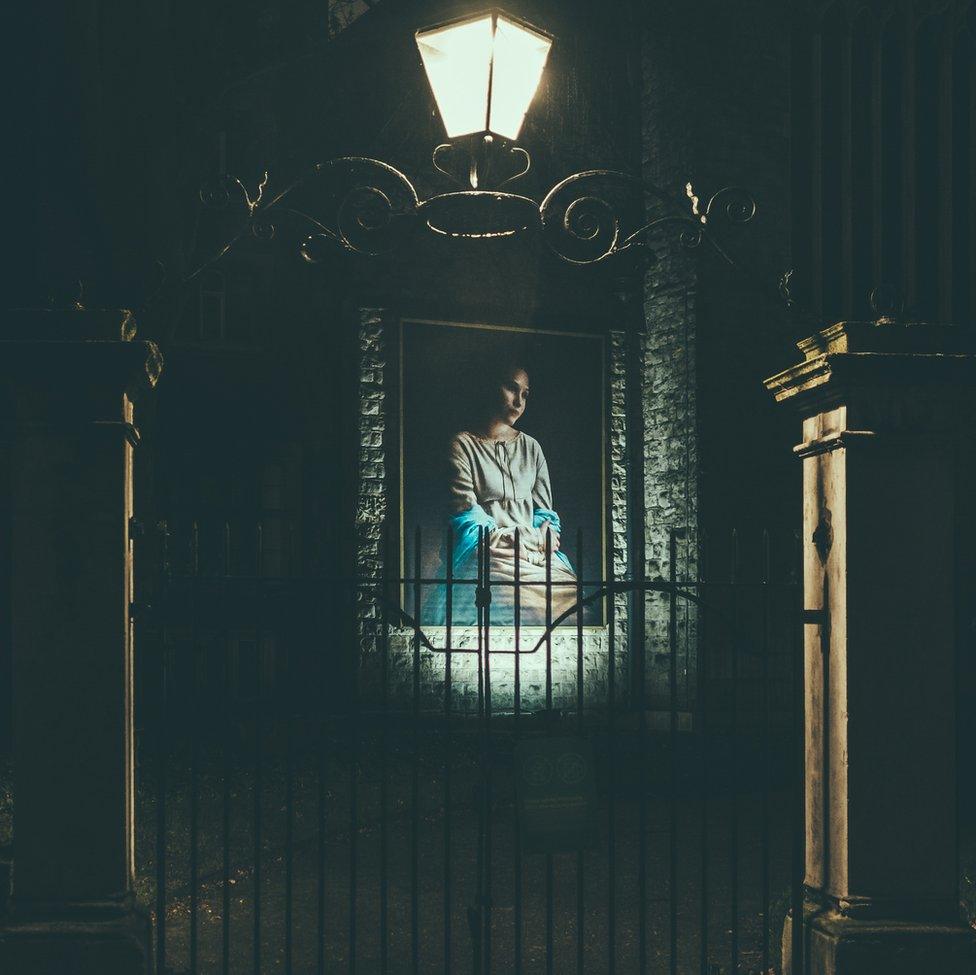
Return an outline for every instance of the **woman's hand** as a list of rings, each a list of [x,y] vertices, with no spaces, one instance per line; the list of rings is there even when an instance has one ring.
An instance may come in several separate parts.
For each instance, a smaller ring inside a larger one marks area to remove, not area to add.
[[[560,550],[560,534],[552,527],[550,522],[546,521],[540,527],[531,529],[520,529],[519,534],[519,545],[520,551],[529,552],[537,552],[544,555],[546,551],[546,534],[551,531],[551,551],[554,553]],[[497,549],[514,552],[515,544],[515,530],[511,528],[501,528],[491,533],[491,546]]]

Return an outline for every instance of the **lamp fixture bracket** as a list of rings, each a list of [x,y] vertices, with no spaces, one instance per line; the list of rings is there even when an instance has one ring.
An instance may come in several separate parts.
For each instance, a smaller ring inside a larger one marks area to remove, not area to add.
[[[299,234],[298,252],[309,263],[319,263],[338,250],[375,257],[404,247],[418,227],[443,236],[484,240],[539,233],[553,254],[566,263],[581,266],[602,263],[628,252],[639,252],[653,262],[658,247],[666,246],[669,236],[688,251],[706,244],[727,263],[736,267],[734,257],[714,232],[715,225],[740,226],[750,223],[757,212],[756,202],[744,188],[730,185],[714,193],[703,204],[689,182],[684,197],[676,197],[643,179],[620,171],[595,169],[575,173],[556,183],[540,201],[501,189],[530,172],[531,157],[525,148],[482,132],[476,137],[438,145],[431,156],[434,168],[461,188],[421,199],[412,181],[396,167],[373,158],[346,156],[318,164],[276,193],[268,193],[270,182],[267,172],[253,197],[241,180],[227,175],[200,192],[201,201],[209,208],[239,208],[242,216],[238,231],[188,278],[196,277],[248,234],[265,240],[278,236],[287,225]],[[294,203],[296,198],[316,200],[315,213]]]

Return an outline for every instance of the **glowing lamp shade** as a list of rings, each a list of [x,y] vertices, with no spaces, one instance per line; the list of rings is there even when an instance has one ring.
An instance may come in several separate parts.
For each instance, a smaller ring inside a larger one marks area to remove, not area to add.
[[[517,139],[526,113],[537,90],[552,43],[552,38],[497,12],[487,14],[418,32],[415,39],[448,136],[452,138],[479,132],[492,132],[507,139]]]

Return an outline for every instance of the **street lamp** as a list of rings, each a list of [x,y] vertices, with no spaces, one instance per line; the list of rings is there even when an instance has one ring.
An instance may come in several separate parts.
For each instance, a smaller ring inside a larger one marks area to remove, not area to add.
[[[206,204],[220,206],[239,193],[246,218],[240,232],[210,261],[217,260],[245,231],[266,239],[275,235],[277,220],[300,218],[310,229],[300,247],[303,258],[314,263],[336,243],[347,251],[374,256],[396,250],[418,224],[441,236],[484,239],[511,237],[528,232],[539,233],[556,256],[573,265],[595,264],[632,249],[654,255],[648,244],[664,227],[676,227],[684,247],[695,247],[707,240],[731,264],[731,257],[705,229],[710,217],[723,213],[731,223],[747,223],[755,213],[755,203],[746,191],[734,186],[717,191],[703,207],[689,182],[687,192],[691,207],[637,176],[605,169],[580,171],[559,181],[539,201],[502,188],[528,174],[532,161],[527,149],[515,143],[539,86],[554,42],[550,34],[498,10],[491,10],[415,31],[414,40],[449,141],[433,148],[432,166],[459,187],[421,199],[412,181],[393,165],[367,157],[343,157],[322,163],[274,195],[264,195],[267,174],[253,197],[239,179],[227,177],[220,186],[200,195]],[[291,194],[314,180],[324,192],[317,199],[334,201],[333,212],[312,214],[295,209]],[[656,201],[654,216],[646,223],[643,210],[649,197]]]
[[[531,164],[528,152],[521,147],[509,144],[519,136],[526,113],[537,92],[553,40],[552,36],[498,10],[493,10],[416,31],[415,41],[448,138],[461,140],[436,146],[432,159],[434,167],[455,181],[457,166],[444,165],[445,156],[467,156],[467,183],[473,191],[496,188],[525,174]],[[469,192],[466,199],[457,195],[428,207],[427,224],[433,229],[453,235],[468,236],[463,224],[457,223],[458,205],[463,202],[468,209],[479,208],[481,217],[487,212],[484,199],[475,199]],[[535,203],[505,193],[492,207],[499,214],[502,207],[509,211],[505,218],[483,231],[486,236],[508,235],[531,225]]]
[[[497,10],[417,31],[415,38],[429,82],[449,138],[483,133],[487,136],[493,134],[509,140],[517,139],[527,111],[537,91],[553,40],[551,36]]]

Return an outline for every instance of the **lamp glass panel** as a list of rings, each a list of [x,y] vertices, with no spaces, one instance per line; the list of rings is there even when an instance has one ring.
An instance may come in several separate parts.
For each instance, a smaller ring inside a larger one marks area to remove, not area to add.
[[[478,19],[418,33],[416,40],[430,84],[448,135],[451,138],[485,130],[486,122],[493,35],[491,15],[487,15]]]
[[[493,66],[489,129],[502,137],[515,140],[518,136],[526,113],[537,91],[552,43],[551,38],[499,16],[494,39]]]

